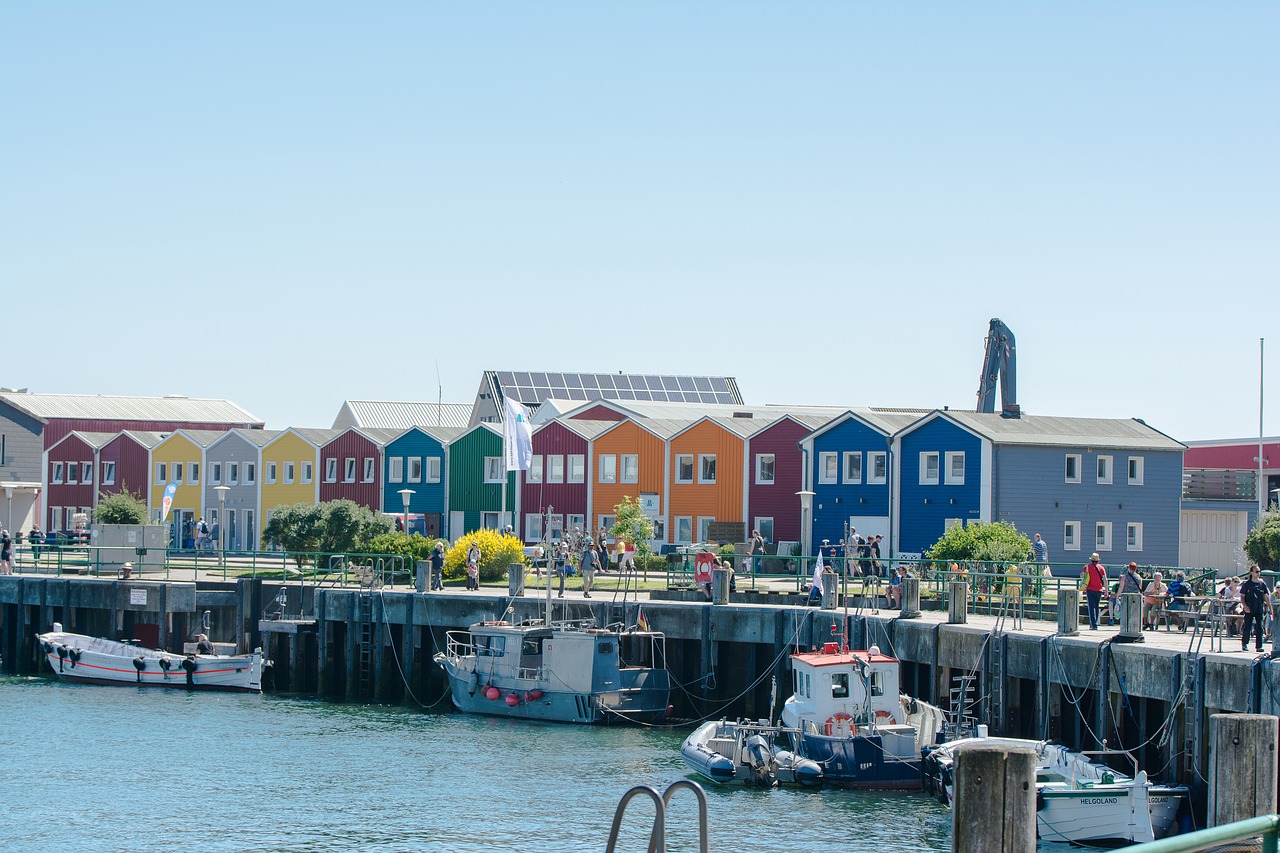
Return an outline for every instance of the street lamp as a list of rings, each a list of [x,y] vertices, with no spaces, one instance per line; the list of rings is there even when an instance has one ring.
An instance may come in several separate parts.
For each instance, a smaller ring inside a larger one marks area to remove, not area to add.
[[[225,554],[226,550],[225,544],[226,540],[225,509],[225,504],[227,492],[230,491],[230,487],[225,485],[219,485],[214,487],[215,492],[217,492],[219,500],[219,513],[217,521],[218,535],[218,543],[220,551],[220,561],[223,568],[224,581],[225,580],[226,570]]]
[[[810,555],[811,521],[811,514],[813,498],[816,493],[809,490],[802,490],[795,493],[800,499],[801,507],[801,546],[802,556]]]
[[[405,488],[398,491],[402,499],[403,507],[403,532],[407,535],[409,532],[409,509],[412,496],[416,493],[414,489]]]

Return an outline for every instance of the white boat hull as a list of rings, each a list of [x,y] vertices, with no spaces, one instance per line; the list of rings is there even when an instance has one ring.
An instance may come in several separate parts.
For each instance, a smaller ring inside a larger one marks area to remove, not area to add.
[[[38,634],[36,639],[50,668],[63,680],[97,684],[256,692],[261,692],[261,678],[264,662],[260,651],[244,655],[181,655],[106,639],[61,632]]]

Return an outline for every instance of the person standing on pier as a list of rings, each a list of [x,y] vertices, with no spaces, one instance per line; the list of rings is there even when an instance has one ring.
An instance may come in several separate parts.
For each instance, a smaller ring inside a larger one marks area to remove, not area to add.
[[[759,569],[759,565],[756,561],[756,555],[763,555],[765,550],[765,542],[758,530],[753,529],[747,545],[746,559],[744,562],[744,571],[749,574],[758,573]]]
[[[0,532],[0,574],[9,575],[13,574],[13,543],[9,533],[6,529]]]
[[[1097,630],[1100,617],[1100,607],[1102,595],[1107,588],[1107,575],[1106,568],[1100,562],[1100,556],[1095,551],[1090,558],[1090,562],[1082,569],[1082,577],[1085,581],[1085,591],[1087,603],[1087,612],[1091,630]]]
[[[1263,650],[1264,615],[1270,618],[1273,614],[1270,592],[1262,579],[1260,566],[1252,565],[1249,571],[1249,577],[1241,587],[1240,596],[1244,615],[1241,635],[1243,651],[1247,651],[1252,626],[1255,634],[1255,650],[1259,652]]]
[[[1043,541],[1041,534],[1037,533],[1034,535],[1033,548],[1033,556],[1035,562],[1048,563],[1048,552],[1047,543]]]
[[[431,589],[434,591],[444,591],[443,574],[445,559],[445,551],[443,542],[438,542],[429,556],[429,562],[431,574]]]
[[[599,560],[596,546],[588,540],[580,558],[580,569],[582,574],[584,598],[589,598]]]
[[[466,588],[469,590],[478,590],[478,577],[479,565],[482,554],[477,542],[473,541],[470,546],[466,555]]]

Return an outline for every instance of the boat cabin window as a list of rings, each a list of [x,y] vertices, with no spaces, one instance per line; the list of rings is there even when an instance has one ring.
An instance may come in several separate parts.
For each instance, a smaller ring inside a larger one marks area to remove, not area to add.
[[[804,675],[804,696],[808,699],[811,695],[811,684],[810,673],[806,672]]]
[[[601,655],[612,655],[615,651],[615,645],[611,642],[601,642],[597,644],[597,653]]]
[[[833,699],[848,698],[849,694],[849,677],[848,673],[833,673],[831,677],[831,694]]]
[[[877,671],[873,671],[870,675],[870,696],[879,696],[884,695],[884,676],[883,672]]]
[[[491,656],[496,657],[503,656],[505,652],[505,645],[506,637],[502,636],[491,636],[481,635],[474,637],[474,644],[477,656]]]
[[[528,637],[523,640],[522,649],[522,655],[527,656],[539,656],[543,654],[543,648],[542,644],[544,638],[540,637]]]

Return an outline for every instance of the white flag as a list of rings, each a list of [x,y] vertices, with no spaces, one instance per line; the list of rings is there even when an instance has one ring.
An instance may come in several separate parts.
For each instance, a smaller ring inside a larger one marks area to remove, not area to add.
[[[503,422],[504,444],[507,471],[528,470],[532,459],[532,436],[529,411],[525,406],[508,396],[504,398],[505,409]]]
[[[824,571],[823,558],[821,548],[818,551],[812,586],[820,592],[825,592],[823,585],[821,576]]]

